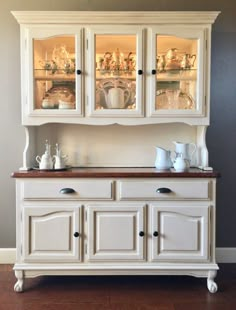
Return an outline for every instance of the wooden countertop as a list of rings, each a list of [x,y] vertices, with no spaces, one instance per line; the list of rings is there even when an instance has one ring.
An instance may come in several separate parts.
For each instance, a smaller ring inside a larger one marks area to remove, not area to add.
[[[168,177],[175,178],[213,178],[220,177],[219,173],[215,171],[204,171],[196,168],[192,168],[187,172],[177,172],[173,169],[164,171],[160,171],[155,168],[126,167],[124,168],[117,167],[113,168],[94,168],[82,167],[80,168],[71,168],[67,170],[53,171],[43,171],[37,170],[21,171],[13,172],[12,175],[13,178],[98,178],[113,177],[111,178],[120,177],[124,178],[128,177],[143,178],[143,177],[154,178]]]

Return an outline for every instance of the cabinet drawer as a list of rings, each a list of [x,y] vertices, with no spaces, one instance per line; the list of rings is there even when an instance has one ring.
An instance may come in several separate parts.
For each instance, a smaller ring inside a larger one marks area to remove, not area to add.
[[[23,196],[25,200],[32,199],[62,199],[69,200],[98,199],[113,200],[113,182],[110,180],[70,180],[66,179],[54,180],[42,180],[25,181],[23,184]]]
[[[120,200],[150,199],[153,200],[166,200],[189,199],[210,199],[210,181],[204,180],[169,181],[164,180],[164,181],[159,180],[155,181],[141,180],[135,181],[122,181],[118,182],[118,191],[117,195]]]

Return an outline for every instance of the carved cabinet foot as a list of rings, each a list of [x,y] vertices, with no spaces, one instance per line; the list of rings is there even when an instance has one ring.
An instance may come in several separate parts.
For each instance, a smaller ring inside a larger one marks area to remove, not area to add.
[[[15,275],[17,279],[17,281],[15,285],[14,286],[14,291],[17,292],[23,292],[24,286],[24,278],[23,271],[15,271]]]
[[[214,293],[216,293],[218,289],[218,287],[215,281],[214,280],[217,274],[217,271],[213,270],[215,271],[209,271],[207,281],[207,285],[209,292]]]

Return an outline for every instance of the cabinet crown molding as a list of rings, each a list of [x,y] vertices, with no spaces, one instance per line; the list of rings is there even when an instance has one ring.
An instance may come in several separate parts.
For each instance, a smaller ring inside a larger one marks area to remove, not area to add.
[[[15,17],[19,24],[37,24],[41,23],[52,24],[79,24],[86,25],[91,23],[96,24],[124,24],[124,20],[126,24],[159,24],[163,23],[176,24],[181,24],[185,23],[190,24],[213,24],[220,12],[221,11],[148,11],[12,11],[13,16]]]

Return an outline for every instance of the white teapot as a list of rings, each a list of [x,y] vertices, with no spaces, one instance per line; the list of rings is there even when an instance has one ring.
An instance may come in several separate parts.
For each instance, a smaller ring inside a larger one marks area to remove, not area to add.
[[[51,150],[50,152],[51,146],[46,139],[46,148],[45,153],[41,156],[43,157],[38,156],[37,154],[36,159],[36,160],[39,164],[39,169],[45,170],[52,169],[53,169],[53,161],[51,155]]]

